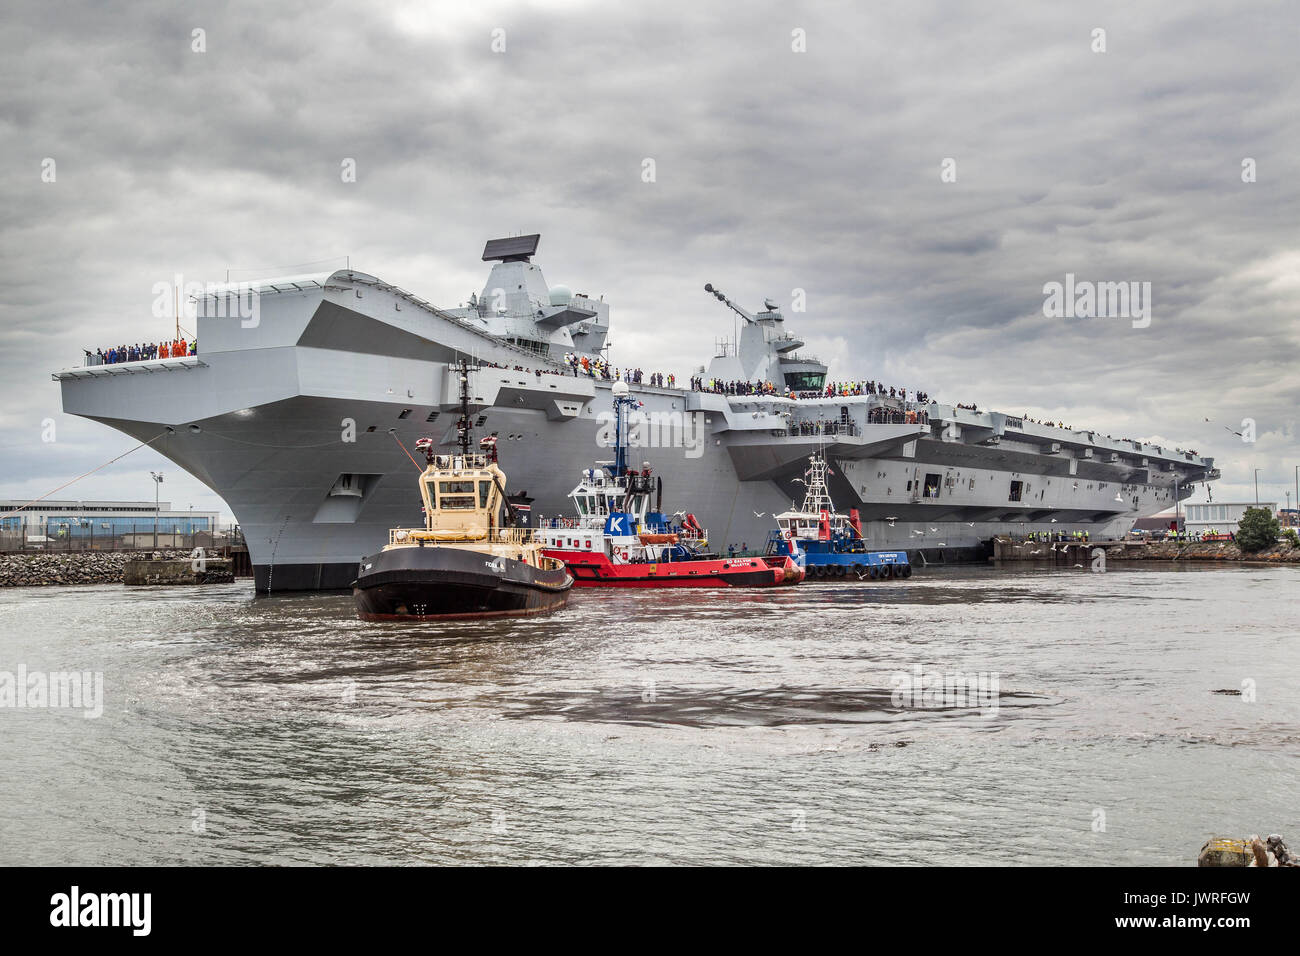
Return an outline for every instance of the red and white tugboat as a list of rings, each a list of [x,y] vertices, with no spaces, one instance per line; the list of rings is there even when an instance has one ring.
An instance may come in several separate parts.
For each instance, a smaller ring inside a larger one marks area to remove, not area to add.
[[[577,487],[570,494],[578,516],[546,520],[536,532],[546,555],[565,562],[577,587],[767,587],[797,583],[805,576],[801,563],[787,555],[722,558],[708,552],[708,534],[691,513],[677,512],[681,524],[674,525],[662,512],[662,483],[646,464],[641,471],[628,468],[625,443],[625,410],[633,404],[627,384],[618,381],[614,386],[616,460],[585,471]]]

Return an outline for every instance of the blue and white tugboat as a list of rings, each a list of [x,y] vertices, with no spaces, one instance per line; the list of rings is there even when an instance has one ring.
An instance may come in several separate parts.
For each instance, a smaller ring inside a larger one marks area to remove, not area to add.
[[[800,507],[775,516],[779,528],[770,533],[767,549],[768,555],[787,556],[804,563],[807,578],[835,578],[854,577],[859,579],[884,580],[910,577],[912,572],[906,551],[871,551],[867,549],[857,510],[852,508],[847,516],[836,512],[826,484],[829,468],[824,456],[819,452],[810,457],[804,479],[795,479],[805,484],[806,494]]]

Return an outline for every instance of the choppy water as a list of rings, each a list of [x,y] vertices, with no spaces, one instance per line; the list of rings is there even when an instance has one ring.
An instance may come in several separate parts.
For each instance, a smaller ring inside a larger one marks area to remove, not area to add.
[[[107,704],[98,720],[67,709],[0,709],[0,863],[575,863],[1074,863],[1189,864],[1208,835],[1280,832],[1300,843],[1297,760],[1300,749],[1300,572],[1293,568],[1139,568],[1105,572],[965,568],[927,571],[893,587],[832,583],[766,592],[575,592],[570,608],[549,618],[467,625],[360,624],[346,594],[254,598],[248,583],[195,589],[31,589],[0,592],[0,671],[102,670]],[[998,673],[997,710],[895,707],[893,675],[920,665],[927,670]]]

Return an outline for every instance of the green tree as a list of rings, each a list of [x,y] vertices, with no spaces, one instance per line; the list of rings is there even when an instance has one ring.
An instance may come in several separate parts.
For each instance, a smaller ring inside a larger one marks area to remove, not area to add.
[[[1249,507],[1240,519],[1235,541],[1243,552],[1257,552],[1276,543],[1278,539],[1280,530],[1279,522],[1268,509]]]

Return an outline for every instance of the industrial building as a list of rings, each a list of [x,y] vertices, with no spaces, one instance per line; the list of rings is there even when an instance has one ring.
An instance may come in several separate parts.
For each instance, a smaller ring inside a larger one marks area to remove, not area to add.
[[[60,547],[106,549],[116,547],[150,547],[157,532],[160,547],[184,547],[194,534],[218,531],[219,512],[173,508],[169,502],[133,501],[47,500],[31,504],[18,500],[0,502],[0,541],[0,548],[7,550]]]

